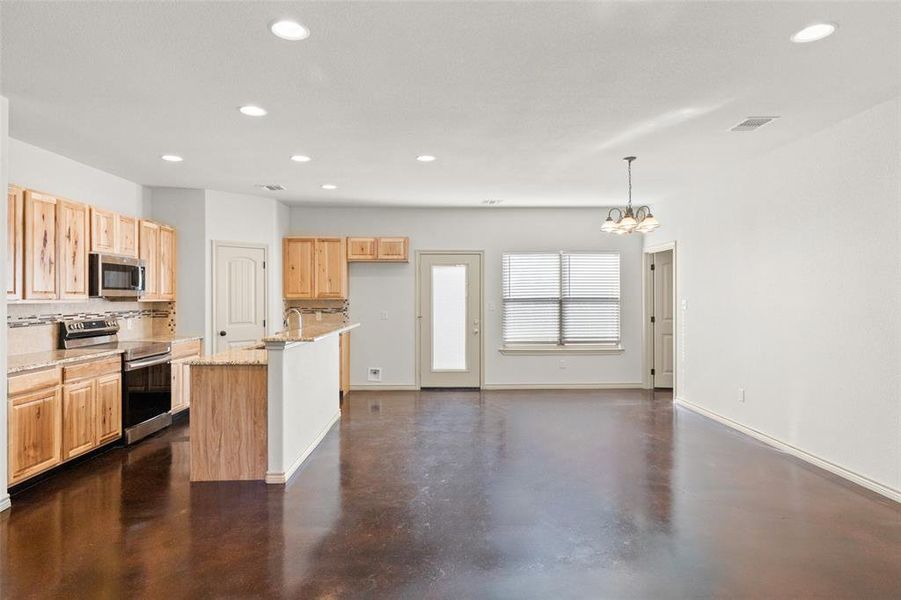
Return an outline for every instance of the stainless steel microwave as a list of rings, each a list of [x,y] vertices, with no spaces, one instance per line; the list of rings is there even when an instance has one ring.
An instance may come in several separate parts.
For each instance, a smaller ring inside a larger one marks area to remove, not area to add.
[[[89,296],[93,297],[114,298],[139,298],[145,294],[145,261],[137,258],[99,253],[89,253]]]

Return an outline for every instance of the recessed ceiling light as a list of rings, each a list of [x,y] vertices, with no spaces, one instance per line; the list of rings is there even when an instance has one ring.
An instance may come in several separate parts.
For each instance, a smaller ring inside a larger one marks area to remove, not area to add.
[[[833,23],[814,23],[802,29],[791,36],[791,41],[797,43],[806,43],[821,40],[833,34],[837,30],[837,25]]]
[[[182,162],[183,160],[184,159],[180,156],[171,154],[165,154],[160,157],[160,158],[165,161],[170,162]]]
[[[417,156],[416,160],[422,162],[431,162],[436,160],[436,157],[432,155],[421,155]]]
[[[247,105],[239,107],[239,111],[246,116],[259,117],[265,116],[268,112],[266,110],[258,106],[254,105]]]
[[[294,155],[289,158],[293,161],[303,163],[312,161],[310,157],[305,155]]]
[[[308,38],[310,34],[309,30],[301,24],[295,21],[286,19],[273,21],[270,25],[270,30],[276,36],[282,39],[290,41],[298,41]]]
[[[333,184],[324,184],[320,187],[325,190],[336,190],[338,186],[337,186]]]

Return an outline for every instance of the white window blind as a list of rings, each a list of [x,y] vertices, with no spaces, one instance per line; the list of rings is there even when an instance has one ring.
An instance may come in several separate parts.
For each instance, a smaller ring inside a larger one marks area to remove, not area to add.
[[[525,344],[618,344],[620,340],[620,256],[616,253],[535,252],[531,253],[507,253],[503,255],[503,321],[504,343],[508,345]]]

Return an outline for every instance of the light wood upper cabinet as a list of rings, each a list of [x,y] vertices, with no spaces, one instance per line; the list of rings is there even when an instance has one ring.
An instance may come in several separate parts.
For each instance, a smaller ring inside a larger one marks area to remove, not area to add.
[[[88,239],[89,217],[87,205],[60,199],[57,203],[57,220],[56,224],[58,236],[57,248],[59,255],[58,269],[59,273],[59,299],[86,299],[88,295]]]
[[[159,285],[160,232],[159,224],[149,221],[141,220],[139,227],[139,257],[145,261],[145,293],[143,299],[148,300],[159,299],[160,290]]]
[[[118,245],[118,215],[113,212],[101,209],[95,207],[91,207],[91,238],[90,251],[102,253],[117,253]]]
[[[317,238],[315,242],[315,272],[314,281],[315,297],[325,299],[342,299],[347,297],[347,268],[346,247],[345,238]]]
[[[377,239],[373,237],[349,237],[347,240],[347,260],[351,262],[356,261],[372,261],[376,260],[378,255],[377,248]]]
[[[121,374],[117,372],[97,378],[95,391],[96,395],[96,443],[100,445],[119,438],[121,434]]]
[[[96,440],[95,411],[95,394],[96,382],[92,379],[76,383],[63,385],[62,404],[62,460],[66,460],[84,453],[95,447]]]
[[[33,299],[53,299],[58,296],[57,279],[56,231],[56,214],[57,198],[29,190],[25,190],[24,198],[24,298]]]
[[[349,237],[347,241],[347,261],[352,262],[408,262],[409,237]]]
[[[7,264],[7,299],[14,300],[23,298],[23,271],[24,261],[23,257],[24,241],[24,190],[15,186],[8,186],[8,217]]]
[[[315,240],[311,238],[283,238],[283,294],[286,299],[310,299],[314,297],[314,254]]]
[[[138,257],[138,240],[139,236],[138,227],[138,219],[122,215],[118,215],[117,222],[117,253],[123,255],[134,257]]]
[[[61,463],[61,387],[57,385],[42,390],[11,397],[9,401],[8,424],[9,446],[9,463],[8,484],[14,484]]]
[[[378,261],[395,261],[404,262],[408,261],[408,237],[382,237],[378,239]]]
[[[159,231],[159,273],[158,277],[159,285],[159,298],[165,300],[174,300],[176,295],[176,258],[177,250],[176,233],[174,229],[168,226],[160,226]]]

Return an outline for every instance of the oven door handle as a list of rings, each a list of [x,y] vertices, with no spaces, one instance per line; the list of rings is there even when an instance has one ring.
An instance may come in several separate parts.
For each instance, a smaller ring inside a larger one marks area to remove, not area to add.
[[[134,361],[126,362],[124,366],[124,371],[129,372],[143,368],[162,364],[169,363],[171,359],[171,354],[167,353],[167,354]]]

